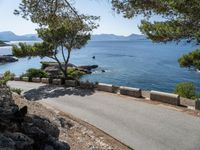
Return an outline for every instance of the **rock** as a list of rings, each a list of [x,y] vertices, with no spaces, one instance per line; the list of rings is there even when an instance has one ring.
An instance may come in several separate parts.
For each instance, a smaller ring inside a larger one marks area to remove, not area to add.
[[[106,70],[102,70],[103,74],[105,71]]]
[[[44,150],[56,150],[50,145],[45,145]]]
[[[98,65],[88,65],[86,66],[78,66],[79,69],[83,69],[90,70],[98,68]]]
[[[26,148],[34,143],[34,141],[32,139],[25,135],[21,133],[17,133],[16,131],[16,133],[12,133],[8,132],[9,133],[5,133],[5,136],[13,140],[15,144],[15,147],[18,149],[28,149]]]
[[[17,60],[19,59],[11,55],[1,55],[0,58],[0,63],[4,63],[13,62],[19,61]]]
[[[28,110],[27,106],[22,107],[24,108],[19,109],[19,107],[15,104],[13,99],[12,98],[12,94],[10,90],[7,86],[3,85],[0,85],[0,140],[0,149],[10,150],[21,149],[26,149],[30,150],[39,149],[37,150],[43,149],[62,150],[66,150],[70,149],[69,145],[58,140],[59,134],[59,130],[57,126],[49,121],[48,119],[44,118],[34,115],[27,114]],[[61,122],[62,126],[63,126],[64,122]]]
[[[95,59],[95,56],[91,57],[94,59]]]
[[[14,150],[15,148],[15,143],[12,139],[7,137],[1,133],[0,134],[0,148],[3,150],[3,149],[8,150]]]

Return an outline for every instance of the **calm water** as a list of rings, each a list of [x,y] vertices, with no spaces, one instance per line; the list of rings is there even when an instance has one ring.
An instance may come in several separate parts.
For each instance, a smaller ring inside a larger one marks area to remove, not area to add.
[[[190,45],[182,44],[177,45],[173,43],[167,44],[154,44],[148,41],[126,41],[108,42],[90,42],[87,46],[80,50],[76,50],[72,53],[71,62],[77,65],[91,65],[96,64],[100,67],[91,75],[87,75],[82,79],[85,80],[96,81],[100,82],[109,83],[117,85],[122,85],[134,87],[138,87],[144,89],[150,89],[157,90],[166,91],[170,92],[174,90],[176,83],[187,81],[191,81],[195,83],[200,90],[200,73],[186,69],[180,68],[177,60],[181,55],[199,47],[194,45]],[[17,62],[0,65],[0,74],[7,70],[11,71],[18,75],[24,72],[29,68],[33,67],[36,68],[40,68],[41,64],[40,63],[41,59],[39,57],[30,59],[25,58],[21,59]],[[9,47],[0,47],[0,54],[11,54],[11,48]],[[103,69],[107,71],[104,73],[100,72]],[[92,56],[96,56],[95,60],[92,59]],[[42,60],[48,60],[47,58]]]

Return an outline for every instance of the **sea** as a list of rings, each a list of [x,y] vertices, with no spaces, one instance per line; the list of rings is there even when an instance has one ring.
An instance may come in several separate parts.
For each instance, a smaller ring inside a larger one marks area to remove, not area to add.
[[[160,43],[153,43],[148,40],[136,40],[134,41],[90,41],[86,46],[81,49],[73,51],[70,59],[70,63],[77,65],[98,65],[99,67],[93,71],[93,73],[89,75],[85,75],[81,80],[88,80],[92,82],[101,82],[111,84],[118,86],[126,86],[140,88],[146,90],[157,90],[167,92],[173,92],[177,83],[184,82],[193,82],[197,87],[198,91],[200,91],[200,73],[194,70],[191,70],[187,68],[182,68],[179,66],[178,59],[180,57],[184,54],[196,49],[200,48],[200,46],[193,44],[188,44],[184,42],[176,43],[171,42],[166,44]],[[41,61],[51,61],[51,59],[45,58],[35,57],[33,58],[20,58],[18,62],[4,64],[0,64],[0,74],[4,73],[5,71],[9,70],[17,75],[24,73],[27,69],[32,68],[41,68]],[[0,47],[0,55],[11,54],[11,46],[5,47]],[[11,44],[17,44],[19,41],[12,41]],[[91,58],[95,55],[95,59]],[[31,44],[32,42],[26,42]],[[106,72],[102,72],[103,69]]]

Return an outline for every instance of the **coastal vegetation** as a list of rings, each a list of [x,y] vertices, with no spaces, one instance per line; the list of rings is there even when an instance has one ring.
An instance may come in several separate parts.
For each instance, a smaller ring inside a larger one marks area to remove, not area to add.
[[[197,93],[196,88],[196,86],[191,82],[182,82],[184,83],[180,83],[176,85],[175,93],[185,98],[196,100],[198,97],[199,99],[199,93]]]
[[[86,45],[88,40],[90,39],[92,30],[98,27],[98,24],[95,22],[100,18],[95,16],[87,16],[83,14],[79,14],[72,6],[69,2],[65,0],[55,1],[50,2],[46,0],[31,0],[27,1],[22,1],[20,5],[19,10],[15,10],[15,14],[22,15],[23,18],[30,18],[32,22],[40,25],[40,27],[37,31],[39,38],[41,38],[43,42],[34,44],[33,46],[24,44],[19,47],[13,45],[13,55],[20,57],[27,57],[25,56],[32,57],[37,56],[44,57],[48,57],[57,62],[62,73],[65,78],[69,77],[68,76],[68,65],[70,58],[71,52],[75,49],[79,49]],[[57,56],[60,51],[62,55],[62,60]]]
[[[0,79],[0,85],[4,85],[10,80],[14,78],[15,74],[11,73],[10,71],[6,71]]]
[[[37,78],[35,77],[44,78],[48,77],[47,73],[41,69],[40,69],[31,68],[27,70],[25,74],[21,75],[23,76],[31,78]]]

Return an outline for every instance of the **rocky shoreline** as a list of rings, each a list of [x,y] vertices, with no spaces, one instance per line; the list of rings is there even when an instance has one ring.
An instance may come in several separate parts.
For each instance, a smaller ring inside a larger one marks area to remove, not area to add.
[[[60,75],[63,73],[60,70],[58,63],[54,62],[41,62],[42,66],[42,69],[49,74],[48,75],[48,76],[53,77],[55,77]],[[91,74],[94,69],[98,68],[98,65],[92,65],[78,66],[69,63],[68,66],[68,68],[72,68],[78,71],[84,72],[86,74]],[[63,66],[64,68],[64,63]]]
[[[14,55],[0,55],[0,63],[7,63],[14,62],[18,61],[18,58],[13,56]]]

